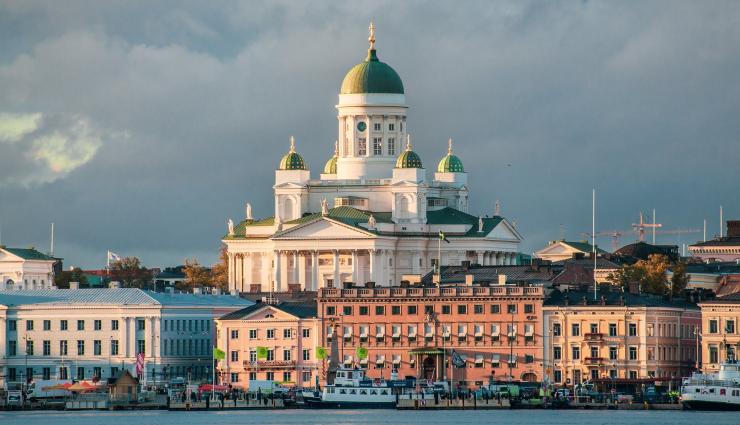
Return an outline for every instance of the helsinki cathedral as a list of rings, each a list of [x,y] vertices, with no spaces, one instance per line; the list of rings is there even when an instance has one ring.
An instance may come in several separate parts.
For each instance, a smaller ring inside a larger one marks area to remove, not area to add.
[[[338,138],[333,151],[318,177],[313,176],[299,151],[311,143],[298,143],[291,137],[289,149],[279,162],[275,175],[273,216],[261,218],[252,217],[251,205],[247,204],[244,219],[238,223],[228,220],[228,233],[223,239],[228,255],[229,288],[242,292],[314,290],[325,287],[340,287],[346,282],[365,285],[372,281],[376,286],[396,285],[403,280],[413,281],[433,270],[440,256],[442,266],[459,265],[464,261],[482,265],[516,265],[521,236],[513,225],[496,210],[492,217],[469,212],[468,177],[461,159],[453,153],[452,139],[430,179],[419,155],[414,152],[406,117],[408,107],[402,80],[393,68],[379,59],[375,44],[374,29],[371,23],[368,52],[364,60],[350,69],[342,81],[338,102]]]

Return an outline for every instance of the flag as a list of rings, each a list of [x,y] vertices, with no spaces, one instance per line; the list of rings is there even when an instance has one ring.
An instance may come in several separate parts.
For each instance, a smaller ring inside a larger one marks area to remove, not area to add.
[[[323,347],[319,346],[317,347],[316,348],[316,355],[317,359],[322,360],[326,359],[327,357],[327,350]]]
[[[439,236],[440,240],[441,240],[447,243],[450,243],[450,240],[446,238],[445,234],[440,230],[439,232]]]
[[[258,346],[257,348],[256,346],[257,352],[257,359],[267,359],[268,355],[268,348],[266,347],[262,347]]]
[[[367,359],[368,355],[368,349],[364,347],[358,347],[356,350],[356,354],[359,360],[360,359]]]
[[[120,261],[122,259],[121,256],[111,251],[108,251],[107,254],[107,258],[108,262],[116,261]]]
[[[226,356],[226,353],[222,350],[216,347],[213,347],[213,358],[217,360],[224,360]]]
[[[141,352],[137,354],[136,361],[136,372],[137,376],[141,376],[143,375],[144,367],[144,354],[145,353]]]
[[[453,349],[451,353],[452,364],[456,367],[460,368],[464,368],[466,363],[462,356]]]

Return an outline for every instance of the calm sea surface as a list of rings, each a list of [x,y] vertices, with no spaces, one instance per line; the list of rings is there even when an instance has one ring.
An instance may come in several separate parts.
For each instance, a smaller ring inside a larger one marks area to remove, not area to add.
[[[740,412],[634,411],[566,410],[445,411],[432,412],[428,411],[365,410],[282,410],[276,411],[195,412],[145,411],[102,412],[0,412],[0,425],[111,425],[124,424],[147,425],[225,425],[314,424],[318,425],[339,424],[420,424],[424,425],[441,424],[504,424],[508,425],[525,424],[570,425],[635,424],[658,425],[662,424],[679,425],[740,425]]]

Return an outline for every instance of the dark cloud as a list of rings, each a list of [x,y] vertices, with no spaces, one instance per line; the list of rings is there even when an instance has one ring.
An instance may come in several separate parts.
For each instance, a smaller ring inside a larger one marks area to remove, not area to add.
[[[433,169],[451,135],[470,175],[472,210],[491,214],[496,198],[525,235],[524,252],[529,252],[560,236],[562,223],[567,237],[577,239],[590,228],[591,187],[598,188],[598,228],[627,230],[640,211],[655,208],[666,228],[697,227],[708,217],[710,234],[718,232],[717,206],[724,204],[727,217],[738,216],[740,197],[737,193],[740,123],[740,7],[735,2],[651,2],[633,3],[561,2],[368,3],[224,2],[217,7],[201,2],[69,2],[7,2],[0,9],[0,112],[7,116],[82,117],[100,139],[93,155],[61,175],[8,184],[16,175],[44,176],[12,159],[28,158],[28,144],[0,142],[0,216],[5,244],[46,246],[49,221],[58,224],[58,252],[71,264],[101,266],[107,249],[140,257],[149,265],[179,264],[185,256],[213,262],[226,217],[240,218],[246,200],[253,203],[257,215],[270,215],[273,171],[292,134],[315,175],[331,153],[336,131],[334,103],[344,72],[365,56],[368,20],[376,19],[379,55],[402,75],[410,104],[409,127],[427,169]],[[697,235],[684,235],[680,242],[695,241]],[[676,243],[676,235],[659,240]]]

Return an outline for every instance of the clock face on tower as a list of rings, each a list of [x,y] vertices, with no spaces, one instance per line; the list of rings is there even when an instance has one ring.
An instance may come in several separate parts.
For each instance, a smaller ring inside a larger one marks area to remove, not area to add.
[[[361,121],[357,124],[357,129],[362,132],[366,130],[367,127],[365,122]]]

